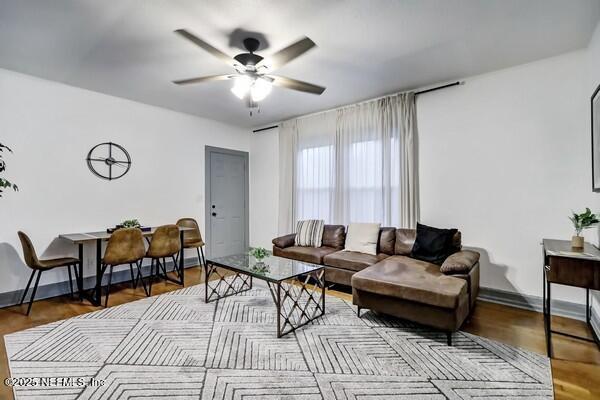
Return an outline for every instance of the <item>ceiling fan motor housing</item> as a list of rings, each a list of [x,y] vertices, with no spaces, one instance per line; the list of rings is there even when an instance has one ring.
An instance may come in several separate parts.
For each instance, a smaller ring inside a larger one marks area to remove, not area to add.
[[[241,63],[241,64],[245,66],[258,64],[264,58],[260,56],[253,53],[259,48],[260,44],[259,40],[252,38],[247,38],[243,40],[244,47],[248,50],[248,53],[241,53],[234,57],[234,59]]]
[[[234,59],[239,62],[244,66],[248,66],[252,65],[253,66],[259,63],[259,62],[264,58],[260,56],[252,53],[242,53],[235,56]]]

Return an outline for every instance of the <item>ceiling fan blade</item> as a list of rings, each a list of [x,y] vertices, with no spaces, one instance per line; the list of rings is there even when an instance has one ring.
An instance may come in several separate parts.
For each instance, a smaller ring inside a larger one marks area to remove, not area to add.
[[[202,82],[213,81],[227,80],[231,78],[233,76],[229,74],[227,75],[216,75],[200,77],[178,80],[173,81],[174,84],[180,85],[193,84]]]
[[[226,54],[204,41],[188,31],[184,29],[178,29],[173,31],[206,51],[230,65],[234,65],[235,61],[230,57]]]
[[[285,77],[274,75],[268,75],[267,77],[273,79],[273,85],[283,87],[294,90],[315,94],[320,95],[327,89],[324,87],[305,82]]]
[[[271,71],[279,68],[308,51],[316,45],[312,40],[305,36],[304,38],[280,50],[259,63],[259,65],[267,65]]]

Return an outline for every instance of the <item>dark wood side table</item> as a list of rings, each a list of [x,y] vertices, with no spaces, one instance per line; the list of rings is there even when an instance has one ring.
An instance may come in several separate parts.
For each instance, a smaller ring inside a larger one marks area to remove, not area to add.
[[[583,249],[575,249],[571,247],[571,242],[564,240],[543,239],[544,264],[543,269],[543,305],[547,351],[549,357],[553,357],[552,340],[552,334],[558,334],[585,341],[594,342],[600,347],[600,342],[591,325],[590,290],[600,290],[600,250],[594,246],[586,242]],[[554,331],[551,327],[551,283],[577,287],[586,289],[586,321],[594,339],[574,335],[566,332]]]

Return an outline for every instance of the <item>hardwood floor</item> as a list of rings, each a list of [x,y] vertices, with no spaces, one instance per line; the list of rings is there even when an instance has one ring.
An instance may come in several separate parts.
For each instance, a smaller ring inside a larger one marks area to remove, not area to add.
[[[553,337],[555,357],[552,361],[552,370],[556,400],[575,400],[600,399],[600,352],[594,344],[555,335]],[[478,302],[473,314],[462,330],[536,352],[545,354],[545,343],[542,314],[486,302]],[[3,380],[9,376],[8,362],[4,345],[4,335],[10,333],[79,315],[100,309],[85,302],[81,303],[64,296],[35,302],[30,317],[24,316],[26,306],[17,306],[0,309],[0,376]],[[142,288],[133,291],[128,283],[113,286],[110,298],[111,306],[138,300],[144,297]],[[560,317],[553,317],[554,328],[582,335],[589,334],[583,322]],[[186,286],[193,285],[201,282],[201,268],[195,267],[186,270]],[[153,286],[153,295],[180,289],[176,284],[161,282]],[[2,384],[0,388],[0,399],[13,399],[12,389]],[[330,290],[328,294],[351,300],[351,294]]]

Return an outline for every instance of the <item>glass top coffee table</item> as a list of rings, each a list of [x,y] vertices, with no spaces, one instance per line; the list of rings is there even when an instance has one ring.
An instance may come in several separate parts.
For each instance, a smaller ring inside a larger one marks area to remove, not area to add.
[[[274,256],[270,256],[260,260],[246,254],[241,254],[215,258],[207,259],[204,271],[205,289],[205,302],[210,302],[247,291],[252,289],[252,278],[264,280],[268,286],[277,310],[277,338],[285,335],[323,315],[325,311],[325,291],[324,266]]]

